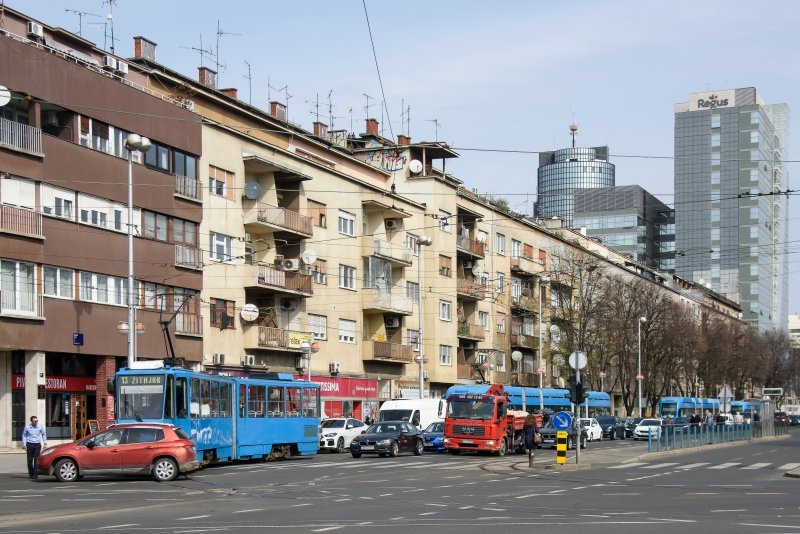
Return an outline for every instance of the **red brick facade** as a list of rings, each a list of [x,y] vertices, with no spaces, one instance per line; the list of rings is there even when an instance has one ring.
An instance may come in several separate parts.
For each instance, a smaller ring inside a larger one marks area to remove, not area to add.
[[[116,362],[114,356],[97,357],[96,370],[96,410],[98,423],[101,430],[114,422],[114,405],[115,399],[114,395],[108,393],[107,384],[108,380],[114,378],[116,369]]]

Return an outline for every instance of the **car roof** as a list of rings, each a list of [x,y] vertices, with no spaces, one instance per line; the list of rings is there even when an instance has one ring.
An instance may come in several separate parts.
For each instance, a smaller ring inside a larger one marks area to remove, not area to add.
[[[107,429],[116,428],[120,428],[122,429],[129,428],[180,428],[175,425],[166,423],[148,422],[136,422],[134,423],[119,423],[113,424],[108,426]]]

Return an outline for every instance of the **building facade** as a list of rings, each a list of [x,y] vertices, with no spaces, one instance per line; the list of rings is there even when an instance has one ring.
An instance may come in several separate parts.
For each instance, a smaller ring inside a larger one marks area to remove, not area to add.
[[[788,138],[788,107],[784,104],[767,104],[753,87],[691,94],[688,102],[675,105],[675,219],[676,273],[698,282],[742,304],[745,320],[758,329],[785,328],[788,314],[787,196],[773,193],[786,191],[788,182],[783,166]]]
[[[800,349],[800,315],[794,314],[790,314],[788,317],[788,326],[787,328],[789,336],[790,347],[796,349]]]

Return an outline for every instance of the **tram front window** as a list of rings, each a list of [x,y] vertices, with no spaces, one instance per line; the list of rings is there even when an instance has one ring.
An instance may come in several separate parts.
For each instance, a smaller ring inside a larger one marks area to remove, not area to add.
[[[165,375],[121,375],[119,379],[119,395],[118,404],[119,418],[125,420],[131,419],[135,420],[156,419],[161,419],[163,411]]]

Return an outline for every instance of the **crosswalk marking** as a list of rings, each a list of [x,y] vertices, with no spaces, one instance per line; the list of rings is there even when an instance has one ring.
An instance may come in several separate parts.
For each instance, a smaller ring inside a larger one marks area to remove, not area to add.
[[[610,466],[609,469],[622,469],[641,466],[646,465],[646,463],[640,462],[630,462],[632,463],[628,463],[614,466]]]
[[[675,461],[670,463],[664,463],[649,465],[642,467],[644,469],[657,469],[671,466],[678,465]]]
[[[796,469],[800,467],[800,463],[788,463],[776,468],[779,470],[791,470]]]
[[[693,469],[704,466],[709,465],[709,463],[707,462],[701,462],[697,463],[689,464],[683,466],[679,466],[678,469]]]
[[[759,469],[771,465],[771,463],[757,463],[752,465],[744,467],[741,469],[750,470]]]
[[[737,462],[728,462],[730,463],[725,463],[708,467],[707,469],[713,469],[717,470],[726,469],[726,468],[736,466],[741,464]]]

